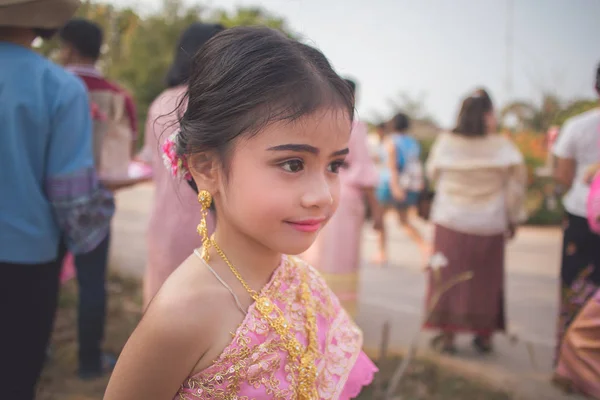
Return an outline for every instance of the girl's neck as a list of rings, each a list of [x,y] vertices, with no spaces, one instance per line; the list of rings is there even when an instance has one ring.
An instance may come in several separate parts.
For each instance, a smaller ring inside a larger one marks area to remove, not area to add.
[[[267,248],[263,245],[234,229],[219,221],[215,233],[215,240],[230,262],[250,287],[259,292],[269,281],[274,272],[280,264],[282,255]],[[214,260],[224,261],[216,251],[211,250],[211,259]]]

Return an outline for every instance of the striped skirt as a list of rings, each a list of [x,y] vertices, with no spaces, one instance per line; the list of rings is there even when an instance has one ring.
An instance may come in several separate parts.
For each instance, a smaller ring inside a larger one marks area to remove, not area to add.
[[[434,254],[441,254],[447,265],[436,270],[430,270],[426,306],[430,313],[424,327],[447,332],[467,332],[482,335],[491,335],[494,331],[505,331],[504,284],[504,262],[505,240],[504,234],[485,236],[461,233],[436,224],[434,240]],[[473,274],[471,279],[453,284],[457,278],[468,273]]]

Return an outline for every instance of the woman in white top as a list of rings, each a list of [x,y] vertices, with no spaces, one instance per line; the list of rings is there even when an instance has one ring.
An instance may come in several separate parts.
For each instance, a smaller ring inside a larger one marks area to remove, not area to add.
[[[527,174],[522,155],[509,139],[496,133],[496,121],[492,102],[485,90],[480,89],[463,101],[456,128],[451,132],[439,134],[426,165],[427,174],[436,187],[436,195],[432,208],[431,220],[435,225],[432,265],[430,270],[427,307],[434,307],[424,326],[441,332],[431,343],[438,350],[451,353],[455,351],[454,338],[455,333],[467,332],[476,335],[472,343],[479,352],[487,352],[492,350],[491,336],[496,331],[502,331],[505,327],[504,304],[504,262],[505,238],[513,236],[517,225],[525,219],[524,204],[526,178]],[[432,302],[435,293],[461,274],[468,272],[473,274],[472,279],[458,284],[444,294],[436,306]]]

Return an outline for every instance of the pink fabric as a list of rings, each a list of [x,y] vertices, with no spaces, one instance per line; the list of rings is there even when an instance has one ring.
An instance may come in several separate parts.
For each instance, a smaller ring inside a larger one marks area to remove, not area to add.
[[[317,316],[319,353],[316,363],[318,374],[316,388],[320,399],[337,399],[346,400],[357,396],[363,387],[371,382],[377,369],[362,351],[362,333],[343,309],[320,275],[311,267],[299,259],[284,257],[282,263],[261,293],[273,301],[283,312],[286,319],[291,325],[291,330],[303,346],[307,345],[306,332],[306,314],[300,300],[300,281],[307,279],[315,300]],[[295,389],[296,375],[291,368],[290,361],[279,336],[252,304],[244,320],[238,328],[232,341],[210,367],[185,381],[174,399],[180,400],[227,398],[264,399],[296,399]]]
[[[596,233],[600,235],[600,172],[596,174],[596,175],[591,184],[587,202],[588,220],[591,230]]]
[[[600,172],[597,172],[591,184],[589,193],[587,201],[587,213],[589,225],[591,230],[596,233],[600,235]],[[600,148],[600,140],[598,144]],[[600,133],[600,126],[599,131]]]
[[[362,189],[376,186],[379,178],[377,169],[370,156],[368,150],[367,127],[365,123],[355,120],[349,143],[350,152],[346,160],[348,167],[340,171],[341,188],[339,205],[336,212],[328,223],[319,234],[315,242],[301,257],[320,271],[330,274],[342,274],[355,272],[359,269],[360,255],[361,234],[365,216],[365,207]],[[352,293],[335,293],[339,297],[352,297]]]
[[[164,166],[160,149],[163,142],[172,133],[178,129],[177,122],[179,115],[176,109],[185,93],[185,86],[165,90],[151,105],[148,114],[145,135],[145,145],[138,157],[152,166],[155,185],[154,205],[151,213],[147,235],[147,262],[144,281],[144,303],[147,305],[168,277],[195,249],[201,245],[201,241],[196,231],[200,218],[200,207],[194,192],[185,181],[181,181],[171,176]],[[212,214],[208,214],[209,233],[215,228]]]

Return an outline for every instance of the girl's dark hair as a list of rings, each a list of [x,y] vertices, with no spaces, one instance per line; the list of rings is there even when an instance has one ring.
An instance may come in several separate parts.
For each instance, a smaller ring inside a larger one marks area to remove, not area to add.
[[[391,123],[392,125],[393,130],[397,132],[403,132],[409,129],[410,125],[410,121],[407,115],[403,113],[397,113],[392,119]]]
[[[491,112],[493,109],[493,104],[489,95],[484,89],[478,89],[470,96],[463,101],[459,114],[457,124],[453,132],[459,134],[472,137],[477,136],[483,136],[487,133],[485,121],[485,114]]]
[[[287,37],[277,31],[264,27],[238,27],[223,31],[208,41],[195,56],[187,94],[187,109],[180,122],[180,131],[177,142],[177,151],[180,156],[187,156],[198,152],[215,151],[219,155],[223,165],[227,165],[228,151],[233,141],[241,135],[253,135],[269,124],[282,121],[293,122],[324,107],[336,107],[346,113],[349,120],[353,118],[353,97],[347,83],[336,74],[323,54],[317,50]]]
[[[215,35],[225,29],[221,24],[214,24],[194,23],[187,28],[182,34],[177,45],[173,62],[168,71],[165,80],[168,87],[170,88],[186,84],[191,74],[193,57],[206,42]]]

